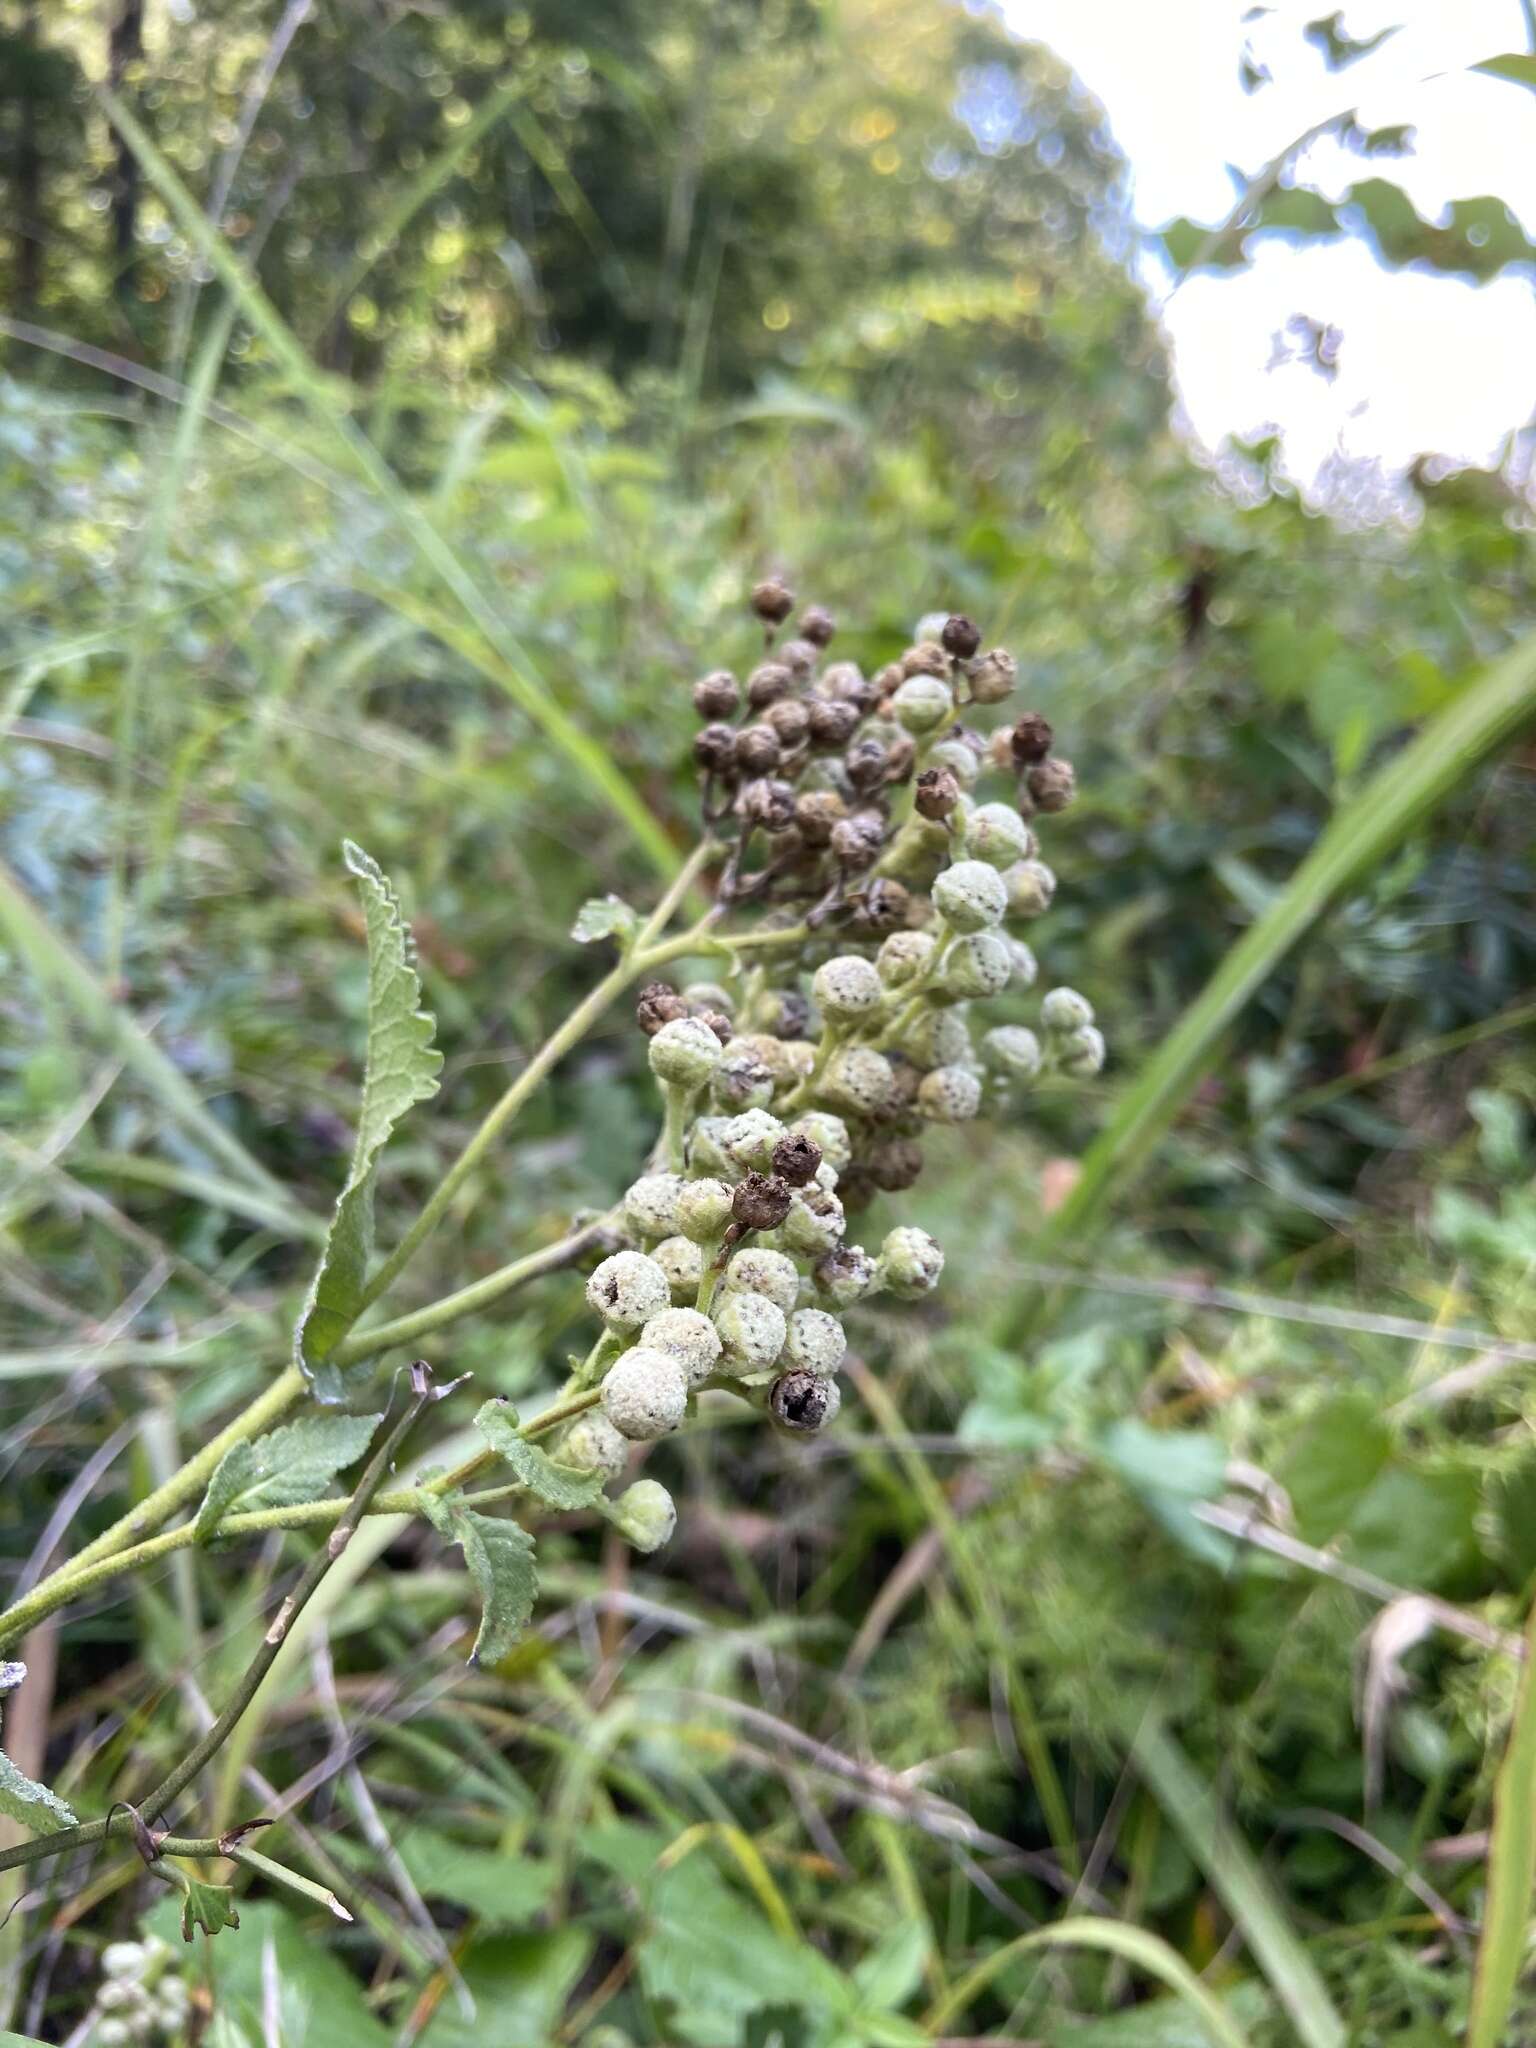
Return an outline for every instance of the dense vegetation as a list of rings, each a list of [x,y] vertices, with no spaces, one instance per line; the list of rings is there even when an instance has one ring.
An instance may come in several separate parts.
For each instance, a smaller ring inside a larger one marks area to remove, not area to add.
[[[697,839],[693,678],[761,658],[746,590],[776,570],[839,616],[836,651],[874,674],[935,610],[979,618],[1076,764],[1080,797],[1049,835],[1060,894],[1035,936],[1050,980],[1090,991],[1113,1052],[1100,1078],[1049,1077],[998,1121],[935,1137],[902,1213],[945,1244],[944,1285],[920,1304],[870,1304],[836,1429],[797,1445],[712,1406],[645,1459],[682,1511],[670,1545],[636,1556],[589,1511],[542,1520],[542,1599],[521,1642],[466,1673],[476,1603],[457,1549],[419,1524],[367,1523],[188,1806],[204,1833],[296,1803],[269,1852],[349,1900],[352,1925],[240,1865],[200,1865],[239,1892],[240,1928],[174,1956],[189,1992],[161,1997],[168,2040],[869,2044],[985,2036],[1093,2048],[1213,2039],[1180,1959],[1253,2048],[1461,2040],[1488,1906],[1487,1836],[1532,1572],[1536,763],[1519,735],[1536,613],[1527,503],[1507,476],[1417,474],[1409,518],[1371,524],[1370,478],[1342,479],[1334,522],[1304,510],[1263,447],[1208,470],[1173,435],[1159,338],[1122,264],[1130,240],[1111,143],[1060,67],[977,14],[911,0],[380,10],[10,3],[0,15],[6,362],[0,387],[0,939],[5,959],[0,1077],[0,1551],[13,1599],[163,1482],[282,1369],[353,1141],[368,1019],[367,938],[340,842],[361,842],[402,892],[444,1071],[385,1154],[376,1235],[387,1252],[515,1073],[611,964],[568,936],[586,898],[653,904]],[[31,1672],[4,1704],[6,1753],[90,1816],[162,1782],[231,1690],[313,1539],[278,1530],[111,1581],[0,1648]],[[406,1312],[558,1240],[639,1173],[655,1131],[643,1040],[616,1003],[482,1164],[390,1303]],[[103,1944],[175,1933],[180,1907],[118,1841],[0,1877],[0,2022],[45,2041],[101,2039]],[[453,1464],[487,1395],[535,1412],[589,1339],[578,1287],[558,1272],[420,1342],[442,1379],[473,1373],[444,1411]],[[1025,1944],[1075,1914],[1110,1924],[1119,1948]],[[1245,956],[1258,961],[1224,1009],[1200,997]]]

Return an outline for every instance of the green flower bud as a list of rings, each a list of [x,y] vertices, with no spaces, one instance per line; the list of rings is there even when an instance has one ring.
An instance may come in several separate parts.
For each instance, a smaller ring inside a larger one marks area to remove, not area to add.
[[[679,1233],[655,1245],[651,1255],[667,1276],[671,1299],[674,1304],[688,1304],[696,1298],[704,1274],[705,1254],[702,1246]]]
[[[721,1147],[735,1168],[743,1172],[753,1170],[766,1173],[771,1170],[773,1150],[785,1134],[784,1123],[764,1109],[755,1108],[743,1112],[729,1120],[720,1138]]]
[[[648,1056],[651,1069],[659,1080],[688,1089],[696,1089],[708,1081],[721,1059],[723,1047],[711,1027],[696,1017],[684,1017],[664,1024],[649,1041]]]
[[[1008,905],[1007,892],[1002,878],[994,867],[978,860],[962,860],[947,868],[934,883],[932,894],[934,905],[949,926],[958,933],[970,933],[995,926],[1001,922]]]
[[[731,1290],[723,1297],[713,1316],[724,1347],[720,1370],[742,1378],[771,1368],[783,1347],[787,1328],[785,1312],[764,1294]]]
[[[758,1294],[768,1298],[787,1315],[794,1307],[798,1298],[800,1277],[793,1260],[784,1254],[758,1246],[751,1246],[734,1253],[725,1270],[724,1284],[725,1290]]]
[[[962,1007],[946,1010],[930,1010],[915,1020],[903,1037],[902,1049],[916,1066],[926,1069],[964,1063],[970,1058],[971,1042],[967,1019]]]
[[[135,2029],[127,2019],[108,2014],[94,2025],[92,2036],[93,2042],[104,2048],[123,2048],[136,2039]]]
[[[843,1245],[819,1261],[813,1270],[813,1281],[818,1292],[841,1307],[851,1306],[876,1292],[882,1281],[876,1261],[862,1246]]]
[[[836,956],[817,969],[811,984],[815,1001],[825,1017],[843,1022],[863,1017],[878,1009],[883,997],[882,979],[872,962],[857,954]]]
[[[676,1430],[686,1414],[688,1391],[682,1366],[674,1356],[644,1345],[637,1345],[622,1354],[606,1374],[601,1386],[602,1406],[617,1431],[632,1441],[652,1441]]]
[[[852,1157],[851,1141],[845,1121],[828,1111],[812,1110],[802,1114],[789,1126],[790,1132],[804,1136],[817,1146],[821,1153],[824,1167],[828,1165],[839,1172],[846,1168]]]
[[[1106,1056],[1106,1044],[1102,1033],[1095,1026],[1087,1025],[1060,1040],[1057,1047],[1057,1058],[1060,1071],[1075,1078],[1089,1078],[1101,1072]]]
[[[954,698],[948,686],[938,675],[914,674],[902,683],[893,698],[891,708],[896,721],[910,734],[920,738],[954,719]]]
[[[1006,803],[994,802],[978,806],[968,815],[964,830],[965,850],[970,857],[981,860],[998,869],[1006,869],[1015,862],[1033,857],[1036,850],[1034,836],[1020,814]]]
[[[1012,979],[1020,987],[1026,989],[1032,987],[1038,976],[1038,965],[1034,952],[1025,941],[1011,936],[1004,936],[1012,964]]]
[[[98,1989],[95,2001],[97,2009],[102,2012],[130,2013],[141,2009],[146,2003],[146,1990],[137,1978],[124,1976],[105,1979]]]
[[[731,1175],[734,1170],[721,1144],[721,1136],[732,1119],[722,1116],[701,1116],[694,1119],[687,1133],[686,1149],[690,1170],[710,1175]]]
[[[691,1307],[674,1307],[651,1319],[642,1330],[641,1343],[676,1358],[682,1369],[690,1389],[708,1377],[720,1355],[721,1340],[714,1325],[707,1316]]]
[[[814,1185],[797,1192],[780,1229],[780,1237],[789,1250],[807,1257],[818,1257],[833,1249],[844,1235],[846,1224],[843,1207],[835,1193]]]
[[[683,1183],[681,1176],[670,1172],[659,1172],[642,1176],[630,1186],[623,1199],[624,1219],[631,1232],[642,1238],[664,1238],[675,1234],[678,1228],[677,1197]]]
[[[966,1068],[958,1066],[941,1066],[925,1075],[918,1090],[917,1105],[920,1114],[932,1121],[952,1124],[970,1121],[977,1115],[980,1105],[980,1085],[975,1075]]]
[[[714,982],[700,981],[684,986],[680,992],[690,1014],[701,1017],[716,1013],[733,1018],[737,1007],[736,997],[722,985]]]
[[[914,982],[927,972],[936,948],[936,940],[931,933],[915,930],[897,930],[884,939],[877,956],[877,967],[880,980],[889,988],[900,988]]]
[[[137,1941],[123,1940],[107,1944],[101,1954],[100,1965],[103,1976],[110,1978],[136,1977],[141,1975],[149,1958],[149,1950]]]
[[[575,1419],[554,1456],[559,1463],[578,1471],[599,1473],[604,1479],[618,1476],[625,1469],[629,1453],[629,1440],[620,1433],[602,1410],[598,1408],[588,1410]]]
[[[790,1317],[784,1355],[790,1365],[825,1376],[836,1374],[846,1350],[846,1335],[842,1324],[836,1317],[820,1309],[806,1308],[797,1311]]]
[[[670,1285],[665,1271],[653,1260],[635,1251],[622,1251],[603,1260],[587,1281],[586,1296],[589,1306],[611,1328],[636,1328],[670,1304]]]
[[[727,1182],[712,1177],[683,1182],[676,1197],[676,1215],[679,1232],[699,1244],[713,1244],[719,1240],[731,1218],[733,1190]]]
[[[611,1515],[612,1524],[632,1546],[643,1553],[653,1553],[670,1539],[675,1529],[677,1518],[675,1504],[667,1489],[654,1480],[641,1479],[630,1486],[614,1503]]]
[[[916,1299],[934,1291],[944,1266],[944,1253],[932,1235],[919,1228],[909,1226],[893,1229],[884,1240],[879,1263],[881,1281],[900,1299]]]
[[[1042,1050],[1035,1034],[1025,1027],[1006,1025],[989,1030],[982,1039],[980,1049],[983,1060],[990,1070],[1004,1079],[1027,1082],[1033,1080],[1040,1072],[1043,1060]]]
[[[1010,866],[1003,873],[1006,895],[1006,914],[1011,919],[1029,919],[1041,915],[1049,908],[1055,893],[1056,881],[1054,873],[1044,862],[1037,859],[1024,859]]]
[[[954,942],[944,956],[942,980],[945,991],[958,999],[983,998],[997,995],[1007,988],[1013,976],[1013,961],[1006,941],[996,932],[984,931],[970,934]]]
[[[1095,1014],[1091,1004],[1079,992],[1067,987],[1059,987],[1049,992],[1042,1001],[1040,1014],[1043,1027],[1053,1036],[1065,1036],[1093,1025]]]
[[[981,764],[979,756],[964,740],[954,739],[938,742],[929,749],[926,758],[929,766],[949,769],[963,790],[970,790],[979,778]]]
[[[894,1085],[890,1064],[881,1054],[869,1048],[855,1046],[843,1049],[829,1062],[823,1078],[823,1092],[838,1108],[866,1117],[878,1112],[889,1100]]]

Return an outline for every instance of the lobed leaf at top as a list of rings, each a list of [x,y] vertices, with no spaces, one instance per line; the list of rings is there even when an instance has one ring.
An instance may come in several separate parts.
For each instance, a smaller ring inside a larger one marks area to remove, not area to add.
[[[347,867],[357,879],[365,917],[369,964],[368,1043],[362,1103],[350,1170],[295,1337],[295,1361],[309,1375],[321,1399],[340,1398],[340,1371],[327,1361],[360,1312],[374,1244],[374,1193],[378,1158],[395,1125],[414,1104],[435,1095],[443,1056],[433,1045],[434,1019],[421,1009],[421,988],[409,932],[394,890],[374,860],[348,840],[342,846]]]

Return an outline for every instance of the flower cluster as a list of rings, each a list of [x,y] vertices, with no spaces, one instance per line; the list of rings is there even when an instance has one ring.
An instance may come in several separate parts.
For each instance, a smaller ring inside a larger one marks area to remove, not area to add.
[[[146,1942],[120,1941],[109,1943],[101,1954],[102,1978],[92,2008],[89,2041],[103,2048],[180,2036],[189,2022],[190,1998],[186,1980],[175,1972],[172,1949],[156,1938]]]

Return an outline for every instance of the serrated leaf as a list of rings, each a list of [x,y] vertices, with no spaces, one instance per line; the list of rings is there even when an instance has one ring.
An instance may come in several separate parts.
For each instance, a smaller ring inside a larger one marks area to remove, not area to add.
[[[482,1597],[482,1617],[470,1662],[494,1666],[512,1649],[530,1618],[538,1590],[534,1539],[516,1523],[471,1510],[457,1500],[430,1495],[423,1496],[424,1511],[440,1532],[458,1544]]]
[[[211,1938],[226,1928],[237,1930],[240,1924],[232,1887],[205,1882],[195,1877],[184,1866],[163,1864],[155,1866],[158,1871],[172,1873],[172,1879],[183,1892],[181,1930],[184,1940],[191,1942],[196,1928]]]
[[[0,1752],[0,1813],[17,1821],[36,1834],[51,1833],[76,1824],[76,1816],[69,1806],[48,1788],[26,1776],[8,1757]],[[20,1662],[0,1662],[0,1699],[14,1690],[24,1681],[27,1666]]]
[[[366,923],[369,964],[368,1044],[361,1112],[349,1174],[338,1203],[322,1258],[296,1331],[295,1358],[329,1400],[340,1397],[340,1377],[335,1369],[320,1371],[360,1311],[374,1240],[374,1189],[378,1156],[396,1124],[414,1104],[435,1095],[443,1056],[433,1046],[434,1019],[420,1008],[422,987],[414,966],[414,949],[394,889],[373,860],[349,840],[343,848],[347,868],[357,878]]]
[[[503,1403],[492,1400],[485,1403],[474,1418],[475,1426],[487,1444],[511,1469],[518,1481],[545,1504],[558,1511],[570,1511],[591,1505],[602,1493],[602,1475],[560,1466],[537,1445],[518,1435],[514,1416]]]
[[[638,913],[618,895],[609,895],[587,899],[580,908],[572,928],[572,936],[578,943],[587,944],[614,937],[624,946],[639,929],[641,920]]]
[[[377,1414],[361,1416],[325,1414],[302,1417],[254,1440],[233,1444],[213,1473],[193,1526],[198,1543],[208,1542],[228,1515],[316,1500],[324,1496],[335,1476],[362,1456],[383,1416]]]

